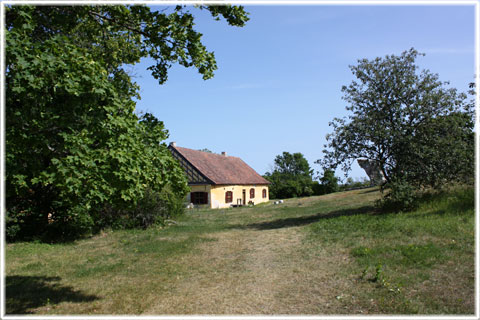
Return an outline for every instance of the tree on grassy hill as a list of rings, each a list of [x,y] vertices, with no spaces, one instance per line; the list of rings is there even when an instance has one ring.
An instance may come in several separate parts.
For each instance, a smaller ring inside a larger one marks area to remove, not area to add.
[[[334,168],[340,165],[347,172],[355,159],[361,158],[376,161],[382,169],[388,185],[396,184],[406,186],[402,189],[407,194],[411,194],[410,190],[422,187],[437,187],[446,182],[459,182],[473,181],[474,161],[473,106],[466,101],[466,95],[453,88],[446,88],[447,83],[439,81],[438,75],[425,70],[419,72],[415,60],[420,54],[412,48],[398,56],[392,55],[371,60],[363,59],[358,61],[358,65],[350,67],[357,79],[348,86],[343,86],[344,100],[348,102],[347,110],[352,114],[343,119],[335,118],[330,124],[333,128],[333,132],[327,136],[327,143],[323,159],[318,161],[326,168]]]
[[[333,170],[327,169],[328,170],[324,170],[322,177],[320,177],[320,181],[313,181],[312,184],[313,194],[316,195],[322,195],[331,193],[336,192],[340,190],[340,187],[338,183],[340,180],[339,178],[335,176],[335,172]]]
[[[310,167],[307,161],[301,153],[295,153],[283,152],[283,154],[276,156],[274,163],[274,167],[271,173],[267,172],[264,177],[272,183],[269,188],[270,194],[270,198],[274,199],[279,198],[287,198],[305,196],[309,196],[313,194],[312,185],[312,177],[313,171]]]
[[[320,183],[324,186],[326,194],[335,192],[339,190],[339,186],[338,183],[339,179],[335,176],[335,172],[332,170],[328,169],[324,171],[323,175],[320,179]]]
[[[202,43],[201,34],[194,30],[194,17],[186,6],[178,6],[156,12],[146,6],[34,6],[14,5],[6,8],[6,72],[5,76],[6,104],[6,223],[8,239],[32,237],[48,234],[55,238],[66,238],[89,232],[108,223],[116,223],[122,216],[134,221],[133,225],[155,220],[141,218],[137,211],[139,204],[157,199],[180,202],[187,190],[187,182],[182,170],[162,142],[169,136],[163,123],[150,114],[136,116],[134,98],[139,98],[139,89],[123,67],[137,63],[144,57],[152,57],[155,62],[149,69],[161,85],[168,79],[168,68],[177,63],[186,67],[195,67],[204,79],[212,78],[216,65],[214,54],[208,51]],[[223,16],[231,26],[243,26],[248,19],[243,7],[229,6],[198,6],[199,10],[208,10],[217,21]],[[163,209],[161,215],[169,215]]]

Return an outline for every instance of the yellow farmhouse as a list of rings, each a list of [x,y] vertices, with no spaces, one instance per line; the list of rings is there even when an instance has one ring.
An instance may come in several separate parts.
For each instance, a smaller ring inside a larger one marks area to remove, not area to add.
[[[196,205],[206,205],[211,208],[224,208],[236,205],[257,204],[268,201],[269,197],[268,186],[270,182],[262,177],[238,157],[229,156],[224,152],[220,155],[176,146],[175,141],[168,146],[173,156],[177,159],[187,175],[189,184],[191,191],[187,196],[187,201]]]

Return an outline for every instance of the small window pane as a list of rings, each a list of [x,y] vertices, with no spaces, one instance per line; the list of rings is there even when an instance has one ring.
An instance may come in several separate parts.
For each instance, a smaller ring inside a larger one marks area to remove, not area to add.
[[[225,203],[231,203],[233,200],[233,196],[232,191],[227,191],[225,195]]]

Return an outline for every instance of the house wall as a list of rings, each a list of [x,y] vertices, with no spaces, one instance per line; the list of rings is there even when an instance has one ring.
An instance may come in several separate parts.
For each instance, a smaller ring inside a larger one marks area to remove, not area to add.
[[[211,206],[211,195],[210,191],[211,189],[211,185],[189,185],[190,189],[191,189],[189,193],[187,195],[187,202],[190,203],[191,201],[191,196],[190,192],[207,192],[208,194],[208,203],[210,208]]]
[[[243,189],[246,193],[246,205],[250,200],[255,204],[257,204],[269,201],[269,191],[267,185],[224,185],[220,186],[204,185],[190,185],[191,192],[208,192],[208,204],[210,208],[225,208],[229,207],[233,204],[237,204],[237,199],[243,199]],[[227,191],[232,191],[233,195],[233,199],[232,203],[225,203],[225,195]],[[255,189],[255,197],[250,199],[250,191],[251,187]],[[266,198],[262,198],[262,190],[266,188]],[[187,202],[190,202],[190,192],[187,196]]]
[[[233,204],[237,204],[237,199],[242,199],[243,195],[242,190],[245,190],[246,194],[246,205],[250,200],[255,204],[257,204],[269,201],[268,185],[225,185],[223,186],[212,186],[210,194],[211,204],[211,208],[222,208],[229,207]],[[227,191],[232,191],[233,195],[232,203],[225,203],[225,195]],[[251,187],[255,189],[255,197],[250,199],[250,191]],[[262,190],[265,189],[267,193],[266,198],[262,198]]]

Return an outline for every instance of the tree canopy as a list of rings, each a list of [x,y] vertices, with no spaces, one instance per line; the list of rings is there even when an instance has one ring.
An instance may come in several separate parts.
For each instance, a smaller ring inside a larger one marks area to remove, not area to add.
[[[398,56],[392,55],[381,58],[357,60],[359,64],[349,67],[356,78],[350,85],[342,87],[343,99],[349,104],[346,108],[351,114],[347,117],[334,119],[330,124],[334,131],[327,136],[323,159],[317,161],[325,168],[334,168],[340,165],[347,172],[353,161],[360,158],[378,162],[388,183],[401,180],[418,187],[425,186],[437,186],[447,181],[473,181],[474,162],[473,105],[463,93],[458,93],[456,89],[448,87],[448,83],[440,81],[438,75],[426,70],[420,70],[415,63],[419,53],[413,48]]]
[[[282,155],[277,155],[274,161],[274,167],[271,173],[267,171],[265,178],[271,182],[270,189],[270,198],[287,198],[312,195],[312,176],[313,172],[303,154],[299,153],[295,153],[283,152]]]
[[[14,5],[6,8],[6,111],[6,195],[7,235],[9,239],[41,235],[53,231],[54,236],[65,237],[90,231],[110,219],[134,211],[139,202],[152,193],[171,192],[171,198],[182,197],[187,190],[186,179],[181,168],[168,151],[164,141],[169,135],[163,123],[150,114],[136,115],[134,98],[139,98],[138,87],[125,70],[125,65],[134,64],[144,57],[151,57],[156,62],[148,68],[161,85],[168,79],[168,69],[174,64],[196,68],[204,79],[211,78],[217,66],[213,52],[208,52],[201,40],[202,35],[194,29],[194,17],[187,6],[179,6],[155,11],[146,6],[34,6]],[[216,21],[223,17],[231,26],[243,26],[249,18],[241,6],[198,6],[197,10],[208,10]]]
[[[324,189],[322,193],[326,194],[335,192],[339,190],[339,184],[338,186],[339,179],[335,176],[335,172],[330,169],[328,169],[323,172],[323,176],[320,179],[320,185],[322,185]]]

